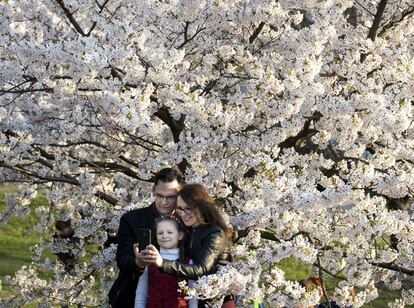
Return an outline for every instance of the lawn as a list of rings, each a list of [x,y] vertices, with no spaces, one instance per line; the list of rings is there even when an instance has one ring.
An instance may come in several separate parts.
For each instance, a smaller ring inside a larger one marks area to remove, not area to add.
[[[31,262],[29,248],[37,243],[40,235],[30,229],[37,223],[37,219],[34,213],[31,213],[24,217],[12,217],[6,225],[0,227],[0,279],[2,282],[2,286],[0,290],[0,297],[10,294],[10,289],[4,286],[4,277],[7,275],[11,275],[22,266]],[[15,186],[2,184],[0,187],[0,209],[3,210],[6,204],[5,199],[6,194],[16,190]],[[45,196],[39,196],[31,203],[30,208],[33,209],[40,204],[44,205],[46,202]]]

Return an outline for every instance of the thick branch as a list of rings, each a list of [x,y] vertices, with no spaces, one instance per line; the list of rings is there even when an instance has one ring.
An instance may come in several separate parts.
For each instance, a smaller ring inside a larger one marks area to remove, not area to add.
[[[388,0],[381,0],[381,1],[378,5],[374,20],[372,25],[369,31],[367,38],[371,39],[374,42],[377,36],[377,32],[379,28],[382,19],[383,13],[384,15],[385,10]],[[367,53],[362,53],[360,57],[360,63],[364,62],[367,56]]]
[[[249,38],[249,44],[252,44],[254,41],[256,39],[263,29],[265,24],[265,22],[261,22],[259,25],[252,34]]]
[[[184,125],[185,115],[181,115],[180,119],[178,121],[173,118],[169,112],[169,108],[164,106],[162,106],[154,115],[161,119],[164,123],[168,125],[173,135],[174,142],[177,143],[179,142],[179,137],[184,128]]]
[[[115,205],[119,203],[119,201],[111,196],[107,194],[100,191],[99,191],[95,193],[95,196],[109,203],[110,204]]]
[[[64,0],[55,0],[59,5],[62,9],[72,25],[73,25],[77,32],[83,36],[89,36],[95,27],[96,26],[96,22],[94,22],[88,32],[86,34],[79,24],[70,11],[65,5],[63,1]]]
[[[319,112],[315,112],[310,118],[305,121],[304,126],[300,132],[295,136],[290,137],[285,140],[279,144],[280,149],[288,148],[297,146],[302,142],[307,139],[316,134],[318,131],[314,129],[310,129],[310,125],[312,121],[317,121],[323,116]]]
[[[381,1],[378,5],[377,11],[372,25],[368,34],[368,37],[366,38],[372,39],[370,40],[375,41],[376,35],[380,25],[388,0],[381,0]]]
[[[413,276],[414,274],[414,270],[401,267],[391,263],[372,263],[372,265],[391,270],[400,272],[401,273]]]

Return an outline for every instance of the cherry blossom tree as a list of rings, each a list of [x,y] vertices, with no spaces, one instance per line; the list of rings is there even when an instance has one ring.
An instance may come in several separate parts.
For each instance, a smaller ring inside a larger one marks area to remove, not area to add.
[[[229,292],[237,293],[243,306],[259,298],[274,307],[312,304],[319,300],[318,292],[305,290],[297,281],[287,281],[277,262],[289,257],[310,265],[322,280],[324,297],[334,296],[341,306],[358,307],[377,298],[379,284],[401,291],[401,297],[389,306],[398,307],[414,303],[413,277],[414,271],[414,227],[409,205],[414,189],[414,132],[412,107],[414,92],[414,5],[412,0],[139,0],[88,0],[7,0],[0,3],[0,181],[19,183],[20,192],[9,196],[0,220],[5,225],[10,216],[28,214],[30,201],[39,190],[46,194],[51,206],[35,208],[41,223],[35,228],[43,234],[39,244],[32,248],[33,263],[24,267],[4,283],[13,286],[17,295],[3,301],[16,306],[28,301],[37,301],[43,305],[62,304],[105,305],[107,292],[116,275],[113,238],[121,215],[129,209],[145,206],[152,200],[151,191],[153,173],[163,167],[177,165],[185,172],[188,182],[203,182],[220,202],[234,229],[239,231],[232,250],[237,260],[214,275],[203,277],[189,293],[216,299]],[[332,294],[326,294],[326,277],[334,277],[337,284]],[[52,251],[58,258],[46,258],[44,251]],[[71,230],[61,237],[65,225]]]

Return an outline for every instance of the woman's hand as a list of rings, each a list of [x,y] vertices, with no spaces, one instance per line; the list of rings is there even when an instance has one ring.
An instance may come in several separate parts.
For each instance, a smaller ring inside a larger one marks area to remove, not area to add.
[[[157,267],[161,267],[163,263],[163,259],[154,245],[149,245],[145,248],[148,252],[149,257],[151,261],[148,262],[155,264]]]

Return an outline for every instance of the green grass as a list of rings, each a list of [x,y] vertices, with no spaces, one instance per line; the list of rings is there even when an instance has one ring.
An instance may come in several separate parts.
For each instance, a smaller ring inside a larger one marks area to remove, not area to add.
[[[277,265],[279,268],[283,270],[285,274],[285,278],[288,280],[300,280],[308,278],[311,274],[311,267],[298,260],[291,258],[285,258],[280,261]]]
[[[24,217],[12,217],[5,226],[0,227],[0,279],[2,282],[2,287],[0,291],[0,298],[11,294],[11,290],[5,285],[5,280],[4,279],[6,275],[12,275],[24,265],[29,264],[31,261],[29,248],[39,242],[39,234],[30,229],[39,221],[32,210],[31,213]],[[11,193],[16,191],[16,186],[2,184],[0,187],[0,210],[2,211],[6,205],[5,196],[6,198],[6,193]],[[43,205],[47,202],[44,196],[39,195],[39,196],[35,198],[29,207],[32,209],[41,204]]]
[[[388,307],[387,303],[394,301],[397,297],[400,297],[398,292],[386,290],[379,290],[379,297],[377,298],[373,301],[364,305],[363,308],[375,308]],[[414,307],[411,305],[407,305],[404,307]]]

